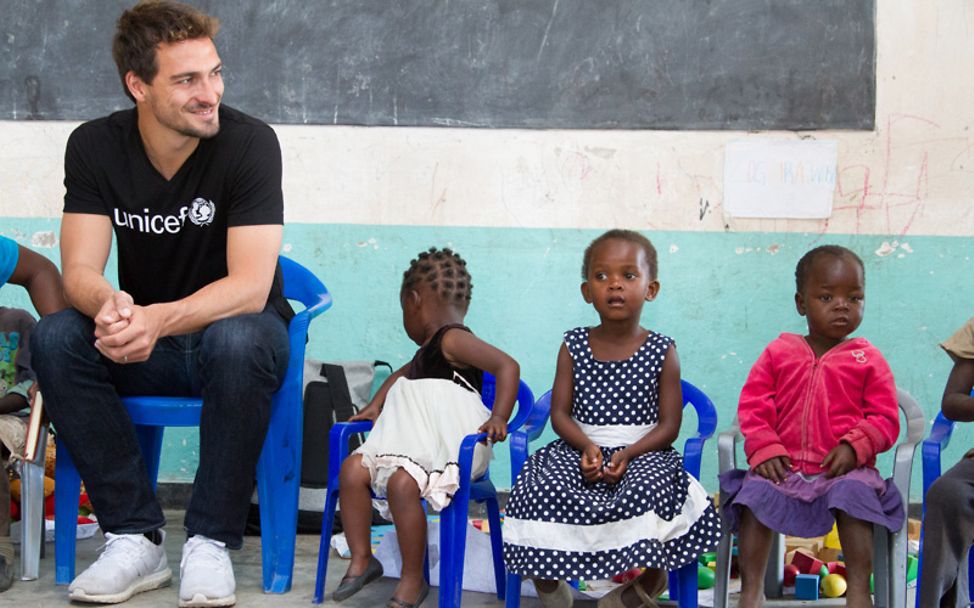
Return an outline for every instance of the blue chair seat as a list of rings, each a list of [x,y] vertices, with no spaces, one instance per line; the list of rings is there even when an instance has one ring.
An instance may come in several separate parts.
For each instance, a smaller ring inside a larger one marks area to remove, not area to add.
[[[304,356],[308,329],[311,320],[329,308],[333,302],[325,286],[307,269],[288,258],[280,257],[279,261],[283,274],[285,297],[305,305],[289,323],[290,356],[284,381],[273,397],[270,422],[257,467],[258,496],[260,504],[263,575],[264,592],[284,593],[290,590],[295,548],[301,464],[301,450],[303,415],[302,395]],[[157,479],[164,428],[168,426],[198,426],[203,402],[197,397],[172,397],[138,396],[121,399],[130,414],[153,487]],[[58,445],[56,464],[55,508],[55,541],[56,585],[68,584],[74,579],[78,499],[81,479],[64,445]]]

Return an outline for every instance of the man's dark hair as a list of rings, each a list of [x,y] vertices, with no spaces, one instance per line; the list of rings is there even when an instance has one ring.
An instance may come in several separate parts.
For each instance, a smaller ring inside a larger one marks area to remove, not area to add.
[[[640,246],[644,249],[649,269],[650,279],[656,280],[658,269],[657,251],[649,239],[641,234],[634,231],[621,229],[613,229],[604,233],[591,242],[585,250],[583,255],[582,276],[583,280],[587,280],[592,255],[596,247],[605,241],[614,239],[628,241],[636,244]]]
[[[123,12],[117,22],[112,51],[126,96],[135,101],[125,82],[126,73],[133,72],[145,83],[151,83],[158,72],[156,53],[158,45],[207,37],[212,39],[219,31],[219,21],[188,5],[168,0],[146,0]]]
[[[795,272],[796,290],[798,293],[802,293],[810,270],[813,265],[816,258],[821,256],[828,255],[837,258],[848,257],[854,260],[863,269],[863,276],[865,275],[864,264],[857,254],[850,250],[844,247],[836,245],[822,245],[811,250],[804,254],[797,264]]]

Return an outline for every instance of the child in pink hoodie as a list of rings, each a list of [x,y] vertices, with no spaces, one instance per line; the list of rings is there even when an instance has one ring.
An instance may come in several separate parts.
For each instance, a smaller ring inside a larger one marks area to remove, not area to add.
[[[739,536],[739,559],[742,584],[740,607],[760,606],[772,531],[803,537],[824,536],[836,520],[848,572],[847,606],[871,606],[869,578],[872,567],[872,524],[899,530],[904,518],[902,499],[892,483],[881,478],[875,467],[876,455],[891,448],[900,432],[894,377],[882,354],[864,338],[848,338],[861,323],[864,305],[864,268],[861,259],[848,249],[832,245],[815,248],[803,256],[796,269],[796,305],[799,314],[807,318],[808,336],[784,333],[768,345],[751,370],[740,397],[738,417],[750,470],[729,472],[721,476],[722,514]]]

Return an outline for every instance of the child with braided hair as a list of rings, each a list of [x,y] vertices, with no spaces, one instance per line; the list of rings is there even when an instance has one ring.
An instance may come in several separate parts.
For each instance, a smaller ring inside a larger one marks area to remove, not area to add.
[[[510,356],[476,337],[463,323],[471,297],[472,285],[465,261],[450,249],[432,248],[413,259],[404,275],[400,295],[404,327],[409,338],[420,347],[411,361],[386,379],[369,404],[351,420],[370,420],[376,423],[364,444],[343,463],[339,479],[341,519],[352,556],[347,573],[332,596],[335,601],[343,601],[383,574],[381,564],[372,556],[370,543],[371,493],[387,499],[376,506],[395,523],[402,560],[401,580],[387,607],[408,608],[420,605],[429,592],[422,569],[426,546],[426,519],[420,500],[425,499],[436,510],[447,507],[460,482],[456,457],[463,438],[474,431],[487,433],[490,443],[506,439],[507,421],[513,409],[519,385],[519,365]],[[495,401],[490,412],[483,406],[480,395],[484,370],[496,377]],[[475,449],[472,474],[476,478],[486,470],[491,452],[489,443]]]

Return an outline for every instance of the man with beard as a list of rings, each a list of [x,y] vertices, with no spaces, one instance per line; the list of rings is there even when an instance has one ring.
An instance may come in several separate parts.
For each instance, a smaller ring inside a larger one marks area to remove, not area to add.
[[[162,543],[165,520],[147,473],[134,430],[119,395],[202,396],[199,465],[185,519],[187,537],[181,560],[179,606],[221,606],[234,604],[235,581],[227,549],[240,548],[256,465],[268,423],[271,397],[284,376],[288,357],[287,322],[292,314],[283,295],[277,258],[282,236],[281,153],[275,134],[266,124],[220,104],[223,92],[222,65],[214,43],[219,22],[194,8],[166,0],[150,0],[124,12],[118,22],[112,51],[126,93],[136,107],[80,125],[69,138],[65,159],[65,200],[61,231],[62,272],[69,309],[41,320],[32,339],[36,370],[48,410],[83,479],[108,543],[97,561],[71,582],[71,599],[111,604],[168,583],[171,577]],[[103,276],[114,234],[117,244],[119,290]]]

